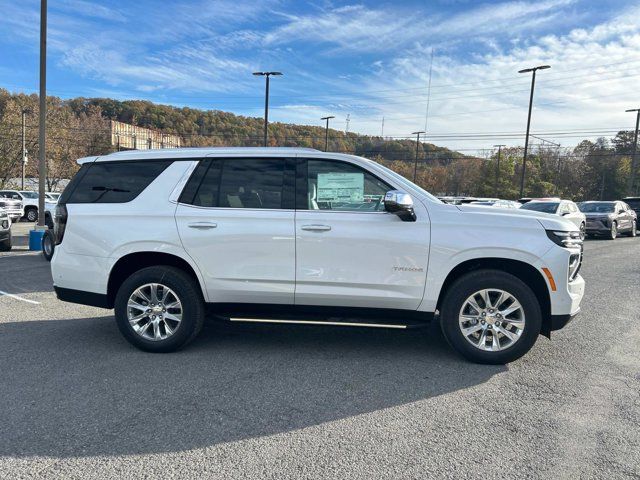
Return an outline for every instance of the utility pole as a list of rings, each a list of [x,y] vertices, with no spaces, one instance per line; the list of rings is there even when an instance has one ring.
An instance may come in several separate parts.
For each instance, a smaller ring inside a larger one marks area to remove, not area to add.
[[[349,132],[350,114],[347,114],[346,119],[346,123],[345,134],[348,134]]]
[[[532,78],[530,94],[527,125],[523,159],[521,176],[520,195],[521,199],[524,195],[524,191],[526,170],[526,164],[528,152],[528,145],[530,128],[532,109],[533,100],[535,85],[536,71],[551,68],[549,65],[542,65],[531,68],[521,70],[517,73],[525,73],[532,72]]]
[[[40,37],[40,65],[39,94],[39,190],[38,213],[38,224],[39,229],[44,229],[45,223],[45,189],[46,167],[46,66],[47,10],[47,0],[41,0]]]
[[[25,191],[25,173],[27,162],[26,137],[26,115],[31,112],[27,109],[22,109],[22,166],[21,189]]]
[[[329,120],[335,118],[335,116],[329,116],[325,117],[322,117],[321,120],[325,120],[326,122],[325,135],[325,147],[324,152],[328,151],[328,138],[329,124]]]
[[[417,135],[416,142],[416,148],[414,165],[414,169],[413,182],[415,183],[417,179],[417,169],[418,159],[419,147],[420,135],[422,134],[426,134],[426,132],[424,131],[415,131],[417,132],[412,132],[412,135]]]
[[[630,109],[625,112],[636,112],[636,120],[634,138],[632,156],[631,170],[628,182],[627,190],[627,194],[630,196],[634,194],[635,179],[637,164],[637,150],[638,136],[640,124],[640,108],[636,109]]]
[[[280,72],[274,71],[267,72],[253,72],[253,76],[264,76],[266,80],[265,87],[265,104],[264,123],[263,142],[263,146],[266,147],[268,140],[268,120],[269,98],[269,94],[270,76],[280,76],[284,75]]]
[[[381,130],[381,136],[383,140],[384,138],[384,127],[385,119],[383,115],[382,119]]]
[[[498,197],[499,189],[499,177],[500,171],[501,151],[502,147],[504,147],[507,145],[501,144],[497,145],[494,145],[494,148],[498,148],[497,160],[497,164],[495,172],[495,197]]]

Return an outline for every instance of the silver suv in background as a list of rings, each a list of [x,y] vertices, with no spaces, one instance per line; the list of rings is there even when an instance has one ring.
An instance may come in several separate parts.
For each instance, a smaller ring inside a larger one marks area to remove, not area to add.
[[[637,233],[637,216],[634,210],[629,207],[625,202],[617,201],[588,201],[579,203],[580,209],[586,215],[587,221],[587,227],[586,231],[588,235],[603,236],[613,240],[617,237],[619,233],[625,233],[630,236],[635,237]]]

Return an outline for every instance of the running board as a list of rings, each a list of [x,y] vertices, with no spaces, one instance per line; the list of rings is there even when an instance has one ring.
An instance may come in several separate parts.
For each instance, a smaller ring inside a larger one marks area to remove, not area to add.
[[[374,323],[346,322],[326,321],[304,320],[278,319],[239,318],[232,318],[228,319],[232,322],[259,323],[295,324],[310,325],[318,325],[341,326],[355,327],[378,328],[405,329],[413,325],[394,324]]]

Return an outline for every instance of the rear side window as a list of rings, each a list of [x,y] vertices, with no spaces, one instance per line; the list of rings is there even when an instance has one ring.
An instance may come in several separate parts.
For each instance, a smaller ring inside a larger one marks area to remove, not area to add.
[[[180,202],[202,207],[225,208],[270,209],[282,209],[293,208],[293,165],[289,166],[285,160],[280,158],[266,158],[254,159],[234,158],[232,159],[209,159],[201,162],[192,175],[181,195]]]
[[[69,192],[68,199],[64,198],[60,199],[60,203],[125,203],[134,199],[173,161],[154,161],[96,162],[84,165],[64,193]]]

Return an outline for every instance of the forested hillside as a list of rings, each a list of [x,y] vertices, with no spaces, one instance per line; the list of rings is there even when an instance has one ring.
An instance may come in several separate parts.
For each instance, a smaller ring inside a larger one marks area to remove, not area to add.
[[[47,165],[47,184],[53,190],[61,179],[68,178],[78,169],[74,160],[82,156],[103,154],[115,150],[110,144],[108,119],[112,119],[181,136],[186,146],[258,146],[262,144],[262,119],[240,116],[227,112],[174,107],[136,100],[130,101],[78,98],[67,100],[49,96],[48,100]],[[574,148],[561,151],[551,148],[535,148],[531,153],[527,171],[527,195],[560,195],[578,200],[589,198],[618,198],[624,195],[626,180],[630,170],[631,132],[620,132],[613,140],[600,139],[596,142],[584,141]],[[517,146],[503,149],[499,173],[495,154],[485,158],[472,157],[427,143],[420,143],[418,150],[419,163],[418,184],[436,194],[462,194],[516,198],[518,193],[522,148]],[[21,145],[21,112],[28,109],[26,139],[30,161],[27,167],[27,176],[37,176],[37,135],[38,103],[36,95],[13,94],[0,88],[0,188],[20,175]],[[408,178],[412,178],[416,145],[414,139],[395,140],[329,130],[329,150],[365,156],[384,163]],[[324,128],[272,122],[269,127],[269,144],[273,146],[297,146],[324,149]]]

